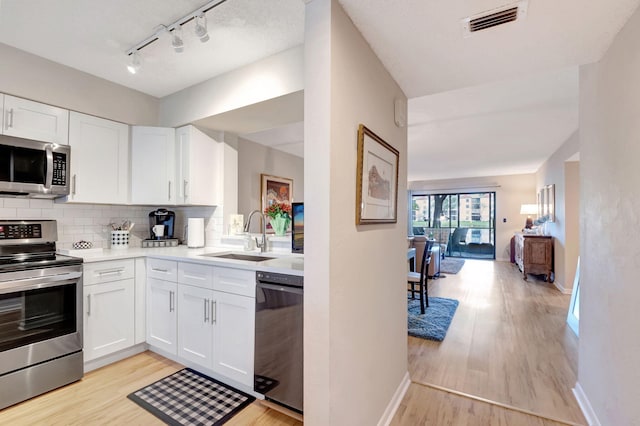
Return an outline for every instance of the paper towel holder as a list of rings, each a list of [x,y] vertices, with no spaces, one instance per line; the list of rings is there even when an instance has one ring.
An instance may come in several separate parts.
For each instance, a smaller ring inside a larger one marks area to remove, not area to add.
[[[187,243],[187,248],[201,248],[205,246],[204,229],[204,218],[188,218],[187,224],[185,227],[185,232]]]

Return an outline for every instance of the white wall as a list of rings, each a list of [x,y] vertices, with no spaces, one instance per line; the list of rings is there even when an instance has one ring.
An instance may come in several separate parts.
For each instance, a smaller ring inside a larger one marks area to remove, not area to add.
[[[640,10],[637,10],[613,41],[611,46],[599,63],[580,67],[580,132],[581,272],[580,326],[578,382],[601,425],[640,425],[640,338],[638,316],[640,296],[639,273],[640,245],[638,241],[640,202],[640,142]]]
[[[162,126],[176,127],[211,116],[284,95],[299,91],[304,89],[304,64],[303,59],[304,49],[301,45],[246,66],[195,85],[163,98],[160,105],[160,122]]]
[[[304,202],[304,159],[245,139],[238,138],[238,168],[241,172],[238,176],[238,213],[243,214],[246,221],[249,213],[253,210],[261,208],[261,173],[293,179],[293,196],[294,202]],[[255,221],[255,227],[252,228],[252,232],[258,232],[259,226],[259,221]]]
[[[314,0],[306,5],[305,113],[305,238],[305,314],[305,423],[312,425],[375,425],[382,417],[395,392],[402,384],[407,372],[406,218],[400,206],[397,224],[355,226],[357,141],[358,124],[363,123],[400,151],[398,206],[406,205],[406,161],[407,139],[406,128],[395,127],[393,112],[394,98],[406,102],[406,97],[346,15],[336,0]]]
[[[49,104],[76,111],[130,124],[141,125],[157,125],[158,120],[159,100],[145,94],[88,74],[56,63],[0,43],[0,92]]]
[[[567,194],[567,189],[565,183],[565,164],[567,160],[579,152],[579,135],[577,131],[569,137],[570,138],[543,163],[536,173],[536,192],[546,185],[555,184],[555,221],[544,224],[547,234],[554,237],[554,283],[561,291],[571,293],[577,260],[576,250],[579,236],[575,234],[569,236],[573,238],[568,240],[566,230],[570,220],[575,227],[576,217],[567,216],[565,205],[567,195],[577,200],[575,193]],[[567,246],[569,246],[569,251],[573,253],[569,258],[567,254]],[[578,187],[570,188],[574,191],[580,189]]]
[[[483,191],[496,192],[496,260],[509,261],[510,257],[510,241],[515,232],[519,231],[525,226],[526,216],[520,215],[521,204],[536,204],[535,174],[524,174],[522,175],[512,175],[457,179],[422,181],[409,182],[409,189],[417,192],[434,193],[449,193]],[[406,209],[408,205],[404,205],[405,216],[407,213]],[[506,218],[506,222],[502,221]]]
[[[580,165],[579,161],[567,161],[565,165],[565,228],[565,285],[568,290],[573,288],[574,281],[576,273],[577,261],[580,254]]]

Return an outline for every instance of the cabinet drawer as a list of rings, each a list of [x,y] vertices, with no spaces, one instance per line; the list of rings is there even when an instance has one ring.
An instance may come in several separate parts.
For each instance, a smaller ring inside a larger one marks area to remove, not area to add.
[[[249,296],[255,298],[256,275],[255,271],[242,270],[222,267],[213,267],[213,288],[216,290],[239,295]]]
[[[125,260],[117,260],[83,264],[83,281],[85,286],[90,285],[121,280],[133,278],[135,274],[134,259],[127,259]]]
[[[166,281],[177,282],[177,262],[157,259],[147,259],[147,276]]]
[[[213,267],[207,265],[187,263],[178,263],[178,282],[182,284],[187,284],[207,289],[213,289]]]

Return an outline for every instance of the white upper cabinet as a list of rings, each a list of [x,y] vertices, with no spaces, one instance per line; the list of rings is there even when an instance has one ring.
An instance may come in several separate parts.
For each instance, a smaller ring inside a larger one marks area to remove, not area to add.
[[[61,144],[68,144],[69,128],[69,111],[64,109],[8,95],[4,95],[2,115],[2,133],[5,135]]]
[[[127,204],[129,196],[129,125],[74,112],[70,112],[69,143],[71,147],[71,193],[67,200],[72,202],[115,204]]]
[[[131,135],[131,154],[132,160],[131,177],[132,181],[131,190],[131,204],[154,204],[171,205],[176,204],[177,191],[176,180],[176,154],[175,129],[171,128],[136,126],[132,126]]]
[[[223,144],[216,141],[194,127],[190,125],[176,129],[177,157],[178,204],[193,205],[221,205],[221,199],[223,179],[222,173],[223,149]]]

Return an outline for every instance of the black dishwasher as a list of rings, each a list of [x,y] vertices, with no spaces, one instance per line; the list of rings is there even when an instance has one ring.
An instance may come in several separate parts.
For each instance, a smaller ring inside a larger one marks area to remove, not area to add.
[[[254,372],[254,390],[264,395],[267,400],[277,403],[300,413],[303,411],[303,277],[276,273],[257,271],[256,276],[255,351]]]

